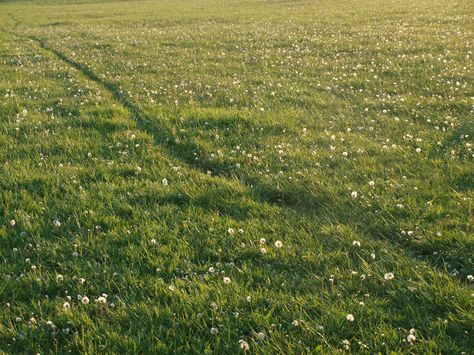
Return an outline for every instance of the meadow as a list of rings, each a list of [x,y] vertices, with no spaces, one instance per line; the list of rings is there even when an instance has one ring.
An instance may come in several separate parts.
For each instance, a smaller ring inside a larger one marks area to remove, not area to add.
[[[334,0],[217,0],[97,1],[41,0],[37,1],[0,1],[0,353],[201,353],[303,354],[308,353],[417,353],[472,354],[474,347],[474,21],[474,6],[470,0]]]

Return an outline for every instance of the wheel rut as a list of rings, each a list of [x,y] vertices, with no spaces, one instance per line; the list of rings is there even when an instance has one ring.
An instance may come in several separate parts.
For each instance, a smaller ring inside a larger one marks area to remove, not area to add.
[[[10,34],[34,41],[38,44],[41,49],[52,54],[61,61],[67,64],[78,71],[89,80],[94,82],[105,90],[119,103],[129,112],[130,116],[136,123],[139,129],[149,134],[154,139],[155,143],[159,146],[170,156],[178,161],[189,169],[196,171],[202,174],[207,174],[207,169],[193,159],[193,151],[198,151],[199,147],[187,141],[185,144],[177,143],[171,127],[162,122],[151,118],[115,84],[103,78],[96,73],[89,67],[71,58],[64,53],[56,49],[49,46],[43,39],[33,35],[27,36],[22,36],[9,32]],[[288,203],[276,197],[274,192],[269,194],[252,191],[253,186],[240,179],[237,180],[247,189],[249,196],[257,202],[264,203],[282,208],[300,209],[298,204]],[[216,173],[213,177],[227,183],[231,181],[229,175]]]

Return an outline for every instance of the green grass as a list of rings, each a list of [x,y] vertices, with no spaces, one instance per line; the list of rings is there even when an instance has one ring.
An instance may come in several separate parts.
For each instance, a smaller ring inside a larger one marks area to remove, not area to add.
[[[291,1],[86,1],[2,2],[0,15],[0,352],[7,353],[262,353],[471,353],[474,345],[474,237],[474,159],[473,8],[470,1],[421,0]],[[413,327],[416,341],[406,341]],[[82,305],[83,295],[91,301]]]

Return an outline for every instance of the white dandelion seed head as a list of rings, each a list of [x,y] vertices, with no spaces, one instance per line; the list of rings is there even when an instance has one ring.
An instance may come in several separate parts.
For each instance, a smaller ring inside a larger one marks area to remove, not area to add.
[[[248,351],[250,347],[249,348],[249,344],[245,341],[241,340],[239,341],[240,345],[240,348],[245,351]]]

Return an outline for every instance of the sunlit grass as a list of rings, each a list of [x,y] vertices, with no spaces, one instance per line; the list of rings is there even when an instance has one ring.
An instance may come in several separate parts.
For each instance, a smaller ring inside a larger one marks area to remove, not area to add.
[[[6,2],[0,4],[0,157],[0,351],[8,353],[127,353],[230,353],[246,351],[253,353],[369,352],[458,353],[472,351],[474,323],[473,136],[473,9],[469,1],[252,1],[210,1],[38,2]]]

